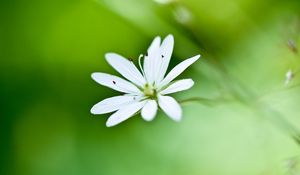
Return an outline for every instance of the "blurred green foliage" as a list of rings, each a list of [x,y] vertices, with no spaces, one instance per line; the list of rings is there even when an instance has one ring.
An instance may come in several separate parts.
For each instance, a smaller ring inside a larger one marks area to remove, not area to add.
[[[277,0],[185,0],[162,4],[148,0],[2,0],[0,8],[1,19],[0,34],[0,99],[1,104],[0,133],[0,174],[31,175],[75,175],[79,174],[100,175],[152,175],[181,174],[196,175],[200,174],[219,175],[263,175],[298,174],[299,146],[295,140],[294,130],[290,131],[290,126],[300,129],[299,102],[300,104],[299,79],[300,58],[298,51],[300,39],[300,4],[298,0],[281,1]],[[196,83],[192,90],[177,95],[178,99],[201,97],[212,99],[220,97],[233,97],[231,101],[207,105],[199,103],[188,103],[183,105],[184,117],[183,122],[175,123],[161,113],[152,123],[145,122],[138,115],[113,128],[105,128],[105,121],[109,115],[94,116],[89,113],[91,106],[104,98],[117,94],[111,90],[98,85],[90,79],[90,73],[99,71],[116,74],[103,58],[106,52],[113,51],[134,59],[144,52],[151,41],[156,35],[164,36],[170,33],[175,35],[175,47],[172,65],[190,56],[200,53],[204,57],[184,73],[183,77],[192,77]],[[296,74],[288,86],[284,86],[285,74],[290,68]]]

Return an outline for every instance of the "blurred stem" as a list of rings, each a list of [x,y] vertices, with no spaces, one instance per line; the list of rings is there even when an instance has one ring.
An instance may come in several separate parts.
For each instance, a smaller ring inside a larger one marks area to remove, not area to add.
[[[252,108],[256,113],[261,114],[261,115],[266,117],[273,123],[280,128],[294,139],[299,146],[300,144],[300,132],[298,128],[287,120],[280,112],[276,110],[269,107],[268,106],[270,105],[264,104],[258,104],[259,106]]]
[[[226,68],[219,60],[215,58],[211,55],[207,53],[203,53],[211,60],[207,62],[207,65],[217,73],[220,78],[219,79],[222,83],[224,89],[227,90],[231,97],[232,98],[222,98],[210,99],[199,97],[190,98],[185,100],[181,101],[181,103],[194,102],[200,103],[209,106],[214,106],[218,104],[221,104],[226,102],[235,100],[243,104],[246,108],[250,108],[250,110],[259,115],[266,118],[286,133],[300,146],[300,130],[296,127],[285,118],[283,114],[278,111],[273,109],[267,104],[259,102],[259,96],[257,95],[240,81],[236,79],[228,73]],[[187,25],[181,25],[187,30],[193,34],[188,37],[193,37],[189,42],[196,42],[193,44],[199,45],[200,41],[198,41],[198,37],[196,37],[196,31],[191,27]]]
[[[242,82],[236,81],[235,82],[231,82],[235,84],[235,86],[241,91],[233,91],[233,95],[246,107],[250,108],[253,112],[268,119],[269,120],[275,125],[281,129],[289,135],[300,146],[300,132],[298,128],[287,120],[280,112],[272,108],[269,104],[265,103],[259,101],[260,97],[259,99],[248,87],[243,86]]]
[[[213,106],[227,102],[229,102],[233,100],[228,98],[228,99],[220,97],[219,98],[211,99],[200,97],[194,97],[190,98],[179,101],[180,104],[193,103],[198,103],[203,104],[207,106]]]
[[[275,125],[281,129],[286,133],[300,146],[300,132],[298,128],[287,120],[280,112],[272,108],[269,104],[265,103],[259,101],[260,98],[253,93],[250,89],[243,85],[240,81],[234,80],[235,81],[230,83],[233,85],[231,93],[232,92],[234,97],[246,107],[250,108],[253,112],[261,116],[266,118],[272,122]],[[231,77],[226,77],[230,80],[232,80]]]
[[[232,96],[235,99],[256,113],[269,119],[273,123],[280,128],[294,139],[299,146],[300,144],[300,130],[291,123],[279,112],[271,108],[268,104],[264,104],[258,101],[259,100],[258,96],[247,87],[242,84],[239,80],[233,78],[228,72],[226,68],[220,61],[216,59],[212,56],[208,56],[210,54],[205,55],[211,58],[212,62],[208,62],[209,66],[215,70],[219,75],[223,81],[225,87],[229,92]],[[192,102],[198,102],[209,106],[213,106],[217,104],[227,102],[228,99],[221,98],[213,99],[209,99],[198,97],[191,98],[181,101],[181,103]],[[193,34],[188,37],[193,37],[190,42],[196,41],[196,45],[200,43],[198,40],[197,33],[191,26],[187,25],[182,25],[183,28]],[[180,5],[179,2],[175,5]]]

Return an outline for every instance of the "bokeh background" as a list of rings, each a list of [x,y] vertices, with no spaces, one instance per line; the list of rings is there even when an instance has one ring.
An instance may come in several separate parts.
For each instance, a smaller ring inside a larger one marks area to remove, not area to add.
[[[0,149],[0,175],[7,175],[155,175],[197,175],[201,174],[214,175],[295,175],[300,173],[299,143],[300,113],[299,107],[300,101],[298,69],[300,64],[298,49],[300,38],[300,0],[282,0],[179,0],[175,1],[159,0],[2,0],[0,8],[1,19],[0,32]],[[181,76],[193,78],[196,83],[192,90],[173,95],[180,100],[199,96],[198,101],[183,104],[184,116],[182,122],[178,123],[172,121],[161,112],[153,122],[147,123],[138,115],[113,128],[105,128],[105,121],[109,115],[92,116],[89,111],[94,104],[117,93],[92,81],[90,74],[98,71],[118,74],[104,61],[104,53],[113,51],[136,60],[140,54],[145,52],[152,39],[158,35],[163,37],[171,33],[176,38],[172,66],[184,59],[200,53],[203,57]],[[292,70],[293,74],[289,84],[285,85],[287,70]]]

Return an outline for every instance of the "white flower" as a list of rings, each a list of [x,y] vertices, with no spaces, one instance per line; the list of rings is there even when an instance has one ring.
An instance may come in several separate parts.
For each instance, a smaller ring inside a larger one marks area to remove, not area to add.
[[[140,111],[143,119],[147,121],[152,121],[156,115],[159,106],[170,118],[176,121],[180,121],[182,116],[182,109],[176,100],[170,96],[166,95],[186,90],[192,87],[194,83],[192,79],[184,79],[173,82],[173,80],[192,64],[199,59],[200,55],[195,56],[185,60],[172,69],[165,77],[165,75],[169,65],[174,45],[174,40],[172,35],[168,35],[163,41],[162,44],[160,37],[156,37],[151,44],[145,56],[141,55],[139,59],[139,64],[141,71],[135,66],[133,62],[115,53],[108,53],[105,55],[107,62],[127,80],[116,76],[104,73],[93,73],[92,78],[100,84],[126,94],[105,99],[92,107],[91,112],[93,114],[102,114],[114,112],[107,121],[106,126],[110,127],[118,124],[133,116],[135,114]],[[143,59],[143,68],[142,66],[141,59]]]

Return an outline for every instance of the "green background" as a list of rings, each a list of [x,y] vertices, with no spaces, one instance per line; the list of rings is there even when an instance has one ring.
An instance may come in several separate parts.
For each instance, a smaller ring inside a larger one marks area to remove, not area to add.
[[[300,59],[297,49],[300,38],[300,4],[298,0],[215,0],[181,0],[166,5],[147,0],[1,0],[0,5],[1,22],[0,29],[0,157],[0,174],[7,175],[151,175],[278,175],[300,173],[298,166],[299,145],[295,140],[295,132],[291,127],[300,128],[300,98],[298,73],[288,86],[284,86],[285,74],[290,68],[295,72],[299,69]],[[96,84],[90,77],[91,72],[106,72],[118,75],[105,61],[104,54],[112,51],[137,60],[139,54],[144,53],[153,38],[158,35],[163,37],[171,33],[175,38],[175,47],[171,67],[189,57],[199,54],[203,57],[180,77],[192,77],[196,84],[191,90],[173,95],[180,100],[192,97],[199,97],[212,100],[204,100],[199,103],[183,103],[184,116],[182,122],[178,123],[172,121],[161,112],[152,123],[145,122],[138,115],[113,128],[105,128],[105,121],[109,115],[94,116],[88,111],[96,102],[119,93]],[[217,100],[224,98],[228,96],[230,100]]]

